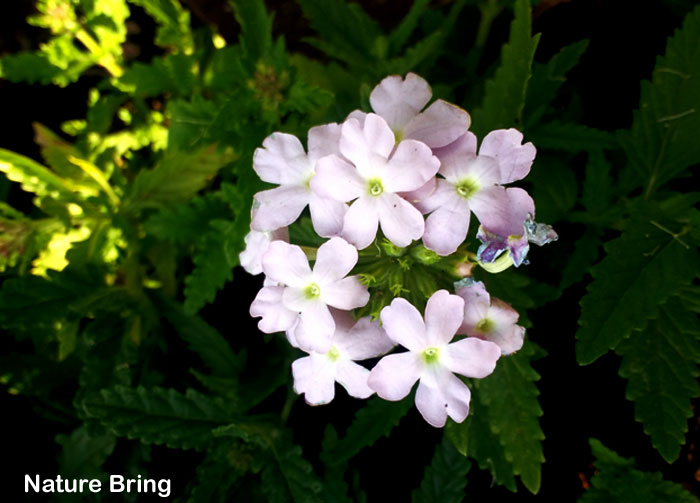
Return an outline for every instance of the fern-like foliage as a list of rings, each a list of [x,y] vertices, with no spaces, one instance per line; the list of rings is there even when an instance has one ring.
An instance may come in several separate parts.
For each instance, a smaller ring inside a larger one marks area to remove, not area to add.
[[[423,480],[419,488],[412,493],[412,503],[429,503],[434,502],[459,503],[465,500],[465,488],[467,484],[467,474],[472,464],[467,458],[460,454],[444,434],[443,440],[436,448],[430,465],[426,468]]]

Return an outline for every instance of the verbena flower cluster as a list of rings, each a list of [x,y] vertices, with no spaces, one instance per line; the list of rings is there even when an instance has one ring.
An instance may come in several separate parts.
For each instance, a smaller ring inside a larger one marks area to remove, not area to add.
[[[388,76],[370,93],[371,114],[354,110],[342,124],[327,124],[309,129],[307,150],[296,136],[283,133],[272,133],[254,154],[254,169],[263,181],[277,186],[255,195],[251,227],[240,262],[251,274],[265,273],[265,283],[249,309],[264,333],[285,332],[290,344],[309,354],[293,362],[294,389],[312,405],[328,404],[334,397],[336,381],[353,397],[366,398],[376,392],[381,398],[394,401],[406,397],[419,380],[414,403],[429,425],[443,427],[448,416],[460,423],[469,413],[470,389],[456,374],[471,378],[483,378],[492,373],[499,358],[521,349],[526,330],[517,325],[518,313],[507,303],[490,297],[483,284],[468,277],[475,263],[493,272],[525,263],[530,241],[541,245],[557,238],[551,227],[534,222],[535,204],[524,189],[504,186],[527,176],[537,151],[531,143],[522,144],[522,134],[514,129],[491,131],[477,148],[477,137],[469,131],[470,117],[466,111],[441,99],[428,103],[433,93],[425,80],[410,72],[406,77]],[[328,239],[316,248],[290,243],[288,229],[307,209],[316,235]],[[479,221],[477,253],[466,250],[472,212]],[[405,256],[416,257],[421,266],[410,288],[402,278],[415,274]],[[355,362],[380,358],[371,370]],[[455,293],[436,287],[447,278]],[[374,316],[361,314],[368,303],[376,308]],[[424,316],[414,304],[416,297],[425,303]],[[386,272],[396,263],[398,273]]]

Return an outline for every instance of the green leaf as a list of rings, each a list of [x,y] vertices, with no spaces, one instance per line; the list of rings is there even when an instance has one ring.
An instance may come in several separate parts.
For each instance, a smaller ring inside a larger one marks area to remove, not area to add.
[[[632,222],[620,237],[609,242],[604,246],[607,254],[603,260],[591,269],[593,280],[581,302],[581,314],[577,336],[576,358],[580,364],[589,364],[636,331],[644,330],[649,320],[657,316],[659,306],[700,274],[700,260],[697,249],[690,247],[678,237],[671,234],[668,229],[678,230],[681,224],[687,232],[687,224],[665,221],[663,212],[650,210],[645,221],[643,213],[638,221]]]
[[[232,350],[225,338],[216,330],[199,317],[186,314],[180,304],[170,299],[159,298],[160,312],[167,319],[178,334],[188,345],[190,350],[198,354],[207,367],[211,369],[216,376],[232,376],[239,371],[244,363]]]
[[[141,97],[148,97],[157,96],[167,92],[177,96],[187,97],[192,94],[195,84],[195,69],[196,61],[192,56],[183,54],[174,54],[161,58],[154,58],[150,64],[136,62],[126,70],[124,74],[119,80],[119,86],[122,91]]]
[[[453,446],[461,455],[466,456],[469,454],[469,442],[468,425],[471,418],[470,416],[464,423],[456,423],[450,418],[448,418],[445,428],[445,436],[451,441]]]
[[[531,75],[531,66],[539,39],[539,35],[531,36],[531,9],[529,0],[517,0],[514,7],[515,17],[511,25],[509,41],[503,47],[501,55],[501,63],[493,78],[486,82],[485,96],[481,107],[475,110],[473,114],[472,128],[477,136],[481,137],[490,131],[501,128],[517,127],[521,126],[521,117],[526,95],[528,83]]]
[[[663,480],[660,473],[643,472],[635,469],[633,460],[621,457],[604,446],[597,439],[591,439],[590,443],[593,453],[596,458],[595,464],[597,471],[591,481],[591,488],[587,490],[579,500],[579,503],[654,503],[658,502],[671,503],[694,503],[698,500],[678,484]]]
[[[429,0],[414,0],[410,9],[406,15],[388,37],[388,42],[391,49],[396,52],[400,51],[407,42],[418,25],[419,21],[429,4]]]
[[[543,435],[538,418],[543,414],[537,399],[539,392],[535,384],[539,376],[532,367],[530,361],[535,353],[532,343],[526,343],[521,350],[514,354],[500,359],[493,374],[477,382],[479,395],[487,407],[490,426],[493,433],[497,435],[505,453],[505,457],[513,466],[513,472],[520,477],[524,485],[534,494],[539,491],[541,480],[541,465],[544,461],[542,446]]]
[[[90,395],[82,400],[81,406],[88,417],[95,418],[110,432],[116,435],[140,440],[145,443],[164,444],[171,448],[192,449],[203,449],[212,439],[212,429],[220,425],[232,421],[230,406],[218,399],[211,399],[190,389],[184,395],[172,389],[139,387],[135,389],[117,385],[114,388],[101,390],[99,394]]]
[[[194,198],[189,202],[173,206],[160,208],[157,212],[148,217],[144,224],[145,231],[161,240],[185,245],[195,242],[202,235],[202,227],[212,220],[230,217],[230,211],[218,192],[209,192]]]
[[[544,157],[531,172],[528,178],[533,187],[531,193],[533,198],[537,203],[537,214],[538,220],[553,224],[564,219],[576,204],[578,184],[574,171],[569,163],[553,158]]]
[[[502,445],[498,436],[492,431],[490,423],[490,411],[483,401],[480,389],[475,386],[472,393],[469,416],[465,422],[456,426],[460,428],[466,428],[468,439],[468,455],[476,461],[481,469],[489,471],[495,483],[504,486],[514,493],[517,488],[512,461],[507,459]]]
[[[136,208],[167,206],[187,202],[209,183],[219,171],[223,167],[233,159],[230,154],[217,152],[216,147],[212,146],[189,152],[183,152],[167,151],[154,169],[140,171],[134,180],[129,196],[129,204]]]
[[[196,94],[190,102],[182,100],[169,100],[167,107],[167,112],[171,119],[171,124],[168,136],[168,150],[178,151],[187,151],[200,146],[210,140],[210,128],[219,110],[215,101],[207,100]]]
[[[352,499],[349,495],[349,488],[347,483],[344,478],[344,473],[346,470],[346,465],[326,465],[324,471],[324,483],[326,503],[353,503]],[[330,424],[326,426],[322,443],[322,451],[327,452],[335,448],[338,442],[338,436],[334,427]]]
[[[598,213],[602,211],[610,205],[611,197],[611,190],[614,185],[611,175],[612,167],[601,151],[590,151],[583,184],[583,192],[581,201],[586,209],[590,212]]]
[[[314,29],[321,35],[321,39],[314,39],[309,41],[330,56],[352,65],[368,68],[373,66],[375,58],[374,49],[376,40],[382,34],[378,24],[365,13],[358,4],[349,3],[345,0],[299,0],[304,15]]]
[[[189,11],[183,9],[178,0],[128,0],[132,3],[141,7],[157,22],[158,26],[155,41],[158,46],[169,48],[175,48],[180,52],[189,52],[193,47],[192,33],[190,27],[190,18]]]
[[[620,343],[615,352],[623,356],[620,368],[620,375],[628,380],[626,398],[635,402],[635,419],[643,424],[644,430],[651,438],[652,443],[669,464],[678,458],[688,427],[687,420],[693,416],[691,399],[700,395],[697,379],[700,354],[698,347],[700,336],[700,323],[696,313],[691,312],[678,297],[672,297],[659,310],[658,318],[650,322],[647,329]]]
[[[0,77],[16,83],[21,82],[47,84],[57,80],[61,80],[62,69],[60,67],[53,65],[45,54],[30,52],[19,52],[0,59]],[[64,82],[64,87],[69,82]]]
[[[471,466],[470,461],[458,452],[444,434],[442,441],[436,448],[430,465],[426,470],[420,487],[412,493],[412,503],[431,503],[435,502],[446,503],[461,503],[465,498],[465,488],[467,484],[467,474]]]
[[[580,238],[576,240],[572,253],[566,257],[566,264],[562,271],[559,289],[563,290],[580,281],[589,271],[598,258],[602,244],[600,231],[588,227]]]
[[[63,448],[59,457],[59,472],[65,479],[76,478],[96,478],[103,479],[107,477],[101,468],[103,464],[114,449],[116,442],[115,437],[108,433],[96,436],[90,435],[85,427],[81,426],[73,431],[70,435],[57,435],[56,440]]]
[[[203,233],[197,244],[197,249],[192,258],[195,267],[191,274],[185,278],[185,301],[184,305],[186,313],[192,314],[198,311],[205,305],[213,301],[218,291],[229,281],[233,280],[233,269],[238,263],[238,252],[242,246],[239,242],[244,240],[236,228],[235,222],[220,220],[210,221],[210,229]]]
[[[337,465],[345,462],[366,447],[372,445],[383,436],[388,436],[391,431],[405,415],[413,404],[413,394],[398,402],[389,402],[376,397],[369,399],[366,405],[356,413],[355,417],[346,434],[333,449],[321,454],[322,460],[329,465]]]
[[[323,500],[320,495],[323,486],[313,471],[311,464],[303,457],[301,447],[285,442],[279,442],[270,448],[277,464],[266,463],[261,475],[263,492],[268,496],[270,503],[322,503]]]
[[[525,120],[528,125],[526,129],[529,135],[529,125],[539,122],[542,116],[550,110],[550,105],[560,88],[566,81],[566,75],[572,68],[578,64],[580,58],[587,48],[589,40],[583,39],[564,47],[545,64],[534,62],[532,69],[532,77],[528,86],[527,97],[524,114]]]
[[[528,138],[539,148],[544,148],[574,152],[616,148],[618,144],[616,137],[611,133],[579,124],[549,121],[545,124],[540,125],[536,128],[528,131]]]
[[[700,128],[700,5],[685,17],[683,25],[668,42],[665,55],[658,58],[651,81],[642,81],[639,111],[635,112],[632,127],[629,131],[620,133],[620,140],[632,164],[646,188],[646,195],[650,194],[664,183],[680,174],[688,167],[700,162],[700,144],[697,140],[697,132]]]
[[[272,30],[272,15],[268,15],[263,0],[247,0],[237,1],[231,0],[236,18],[241,27],[241,34],[239,38],[239,43],[245,55],[252,67],[258,61],[266,56],[269,52],[273,45]]]

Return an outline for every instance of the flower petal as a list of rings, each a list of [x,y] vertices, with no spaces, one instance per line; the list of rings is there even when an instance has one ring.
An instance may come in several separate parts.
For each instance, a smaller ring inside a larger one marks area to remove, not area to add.
[[[433,155],[429,147],[422,143],[415,140],[404,140],[399,144],[391,158],[382,171],[382,180],[385,190],[392,192],[405,192],[419,189],[437,173],[440,166],[438,158]]]
[[[377,209],[376,198],[369,196],[362,196],[352,203],[345,215],[342,237],[351,243],[355,245],[359,251],[369,246],[374,240],[376,236],[379,222]]]
[[[270,280],[290,286],[295,287],[303,287],[307,286],[311,278],[311,271],[306,256],[299,246],[289,244],[283,241],[273,241],[270,244],[267,252],[263,255],[262,262],[263,269],[266,275]]]
[[[452,339],[461,325],[463,320],[464,312],[464,301],[461,297],[451,294],[446,290],[438,290],[428,299],[425,311],[425,322],[427,342],[429,346],[442,346],[448,344]]]
[[[329,198],[323,198],[313,193],[309,203],[309,208],[314,229],[317,234],[323,237],[330,237],[339,235],[342,230],[344,216],[348,208],[345,203]]]
[[[327,284],[321,288],[321,299],[328,305],[338,309],[347,310],[354,309],[366,305],[370,297],[367,286],[363,285],[359,280],[359,276],[350,276],[336,282]]]
[[[424,233],[425,223],[421,212],[408,202],[396,194],[386,193],[377,198],[377,212],[382,231],[387,238],[396,246],[403,247],[410,245],[412,241],[420,239]]]
[[[471,394],[469,388],[458,378],[441,366],[435,366],[425,372],[419,384],[416,394],[415,403],[422,416],[432,427],[444,427],[448,414],[456,423],[461,423],[468,415]]]
[[[310,181],[310,186],[314,194],[322,198],[330,198],[338,201],[345,202],[350,201],[360,196],[365,192],[366,182],[358,173],[355,167],[345,160],[335,155],[332,155],[320,158],[316,165],[316,173]]]
[[[350,396],[357,398],[367,398],[375,392],[368,386],[367,382],[370,372],[369,370],[349,360],[342,360],[337,362],[336,367],[336,381],[344,387]]]
[[[439,255],[444,256],[454,253],[467,236],[470,219],[470,213],[468,204],[462,198],[455,197],[456,204],[449,206],[440,208],[435,211],[426,219],[425,226],[425,231],[422,239],[425,246],[434,251]]]
[[[461,159],[465,157],[469,158],[476,156],[477,148],[477,137],[472,133],[468,131],[451,143],[443,147],[433,149],[433,154],[437,156],[440,159],[442,167],[445,165],[453,165]],[[444,172],[441,168],[440,173]]]
[[[341,125],[334,123],[317,126],[311,128],[308,133],[308,157],[312,166],[315,165],[316,161],[321,158],[328,155],[333,154],[339,155],[339,144],[341,132]]]
[[[428,346],[425,330],[425,325],[419,311],[405,299],[401,298],[395,298],[390,305],[382,309],[380,316],[383,326],[389,338],[396,343],[401,345],[414,352],[420,352]]]
[[[394,347],[395,343],[388,337],[378,321],[372,321],[369,316],[359,319],[355,324],[348,332],[342,333],[336,332],[333,339],[333,344],[338,348],[342,355],[351,360],[362,360],[377,357],[386,353]],[[338,324],[337,317],[336,324]]]
[[[300,140],[293,135],[277,132],[268,136],[263,142],[263,148],[256,148],[253,159],[253,168],[263,181],[283,185],[295,185],[305,178],[312,169]]]
[[[493,227],[500,229],[509,227],[512,217],[513,209],[511,205],[512,201],[507,192],[507,189],[499,185],[494,185],[480,189],[469,198],[469,205],[471,210],[482,224],[486,221],[490,229]]]
[[[459,288],[456,293],[465,300],[464,315],[464,320],[458,332],[464,334],[475,335],[475,328],[477,324],[487,317],[490,304],[490,296],[482,282],[474,282],[470,285]]]
[[[406,353],[394,354],[383,357],[370,372],[367,383],[370,388],[377,392],[380,397],[386,400],[393,401],[397,401],[407,396],[415,383],[419,378],[422,372],[424,365],[423,361],[420,356],[411,352],[404,352]]]
[[[467,132],[470,124],[470,116],[466,111],[455,105],[440,99],[434,102],[424,111],[413,118],[407,125],[404,131],[404,137],[420,141],[432,148],[445,147]]]
[[[305,351],[309,352],[313,351],[324,354],[328,352],[332,345],[331,338],[335,330],[335,324],[327,306],[321,302],[316,302],[310,305],[300,315],[299,323],[294,331],[294,335],[299,347]]]
[[[525,231],[523,225],[530,215],[534,215],[535,208],[533,200],[525,190],[518,188],[506,188],[508,212],[507,210],[508,219],[504,219],[502,213],[485,213],[479,217],[481,225],[488,231],[505,239],[511,236],[523,236]]]
[[[448,369],[453,372],[472,378],[483,378],[491,374],[495,368],[496,363],[501,354],[501,349],[494,343],[482,340],[475,337],[469,337],[447,345],[444,349],[441,355],[441,363]]]
[[[428,102],[432,94],[430,87],[425,80],[413,73],[408,73],[405,79],[395,75],[384,78],[373,90],[370,96],[370,103],[373,110],[384,118],[392,129],[401,132],[408,123]]]
[[[352,269],[358,261],[358,253],[356,248],[340,237],[334,237],[322,244],[318,249],[313,271],[314,280],[323,288],[326,284],[338,281],[346,276]]]
[[[298,359],[292,363],[292,372],[294,380],[294,391],[299,394],[304,394],[306,402],[311,405],[320,405],[328,403],[334,398],[335,388],[335,378],[336,370],[335,366],[326,355],[318,354],[312,354],[308,356]]]
[[[355,165],[361,176],[366,179],[377,175],[375,166],[378,160],[387,160],[395,145],[395,136],[383,118],[375,114],[368,114],[365,119],[363,127],[356,119],[349,119],[343,124],[340,142],[340,152]]]
[[[283,227],[287,227],[296,220],[309,202],[311,195],[311,191],[304,187],[298,186],[281,186],[276,188],[259,192],[254,196],[255,200],[259,206],[255,211],[251,223],[251,229],[259,231],[271,231]]]
[[[478,154],[489,156],[495,158],[499,164],[500,178],[499,183],[504,184],[519,180],[525,177],[529,172],[532,164],[536,155],[536,148],[529,142],[522,146],[523,135],[520,131],[511,128],[492,131],[486,135],[482,141]]]
[[[285,287],[275,286],[268,286],[262,288],[256,296],[250,307],[250,315],[253,317],[263,317],[258,323],[258,328],[265,333],[273,333],[287,330],[293,327],[297,320],[298,316],[297,312],[290,310],[283,305],[282,300],[282,295]]]

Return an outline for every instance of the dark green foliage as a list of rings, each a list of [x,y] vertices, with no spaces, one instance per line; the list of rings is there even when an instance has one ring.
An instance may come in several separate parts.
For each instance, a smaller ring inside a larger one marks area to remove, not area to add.
[[[104,389],[83,399],[80,405],[88,417],[97,419],[107,431],[119,436],[138,439],[145,443],[164,444],[171,448],[192,449],[201,449],[206,447],[213,437],[211,432],[216,427],[231,420],[232,414],[230,406],[219,399],[213,399],[189,389],[184,395],[172,389],[153,388],[147,389],[143,387],[129,388],[122,386],[116,386],[110,389]]]
[[[642,423],[653,444],[668,463],[678,458],[681,446],[685,441],[688,420],[693,414],[691,399],[700,395],[697,381],[700,358],[698,343],[700,336],[700,324],[697,311],[693,312],[680,297],[671,297],[659,310],[658,317],[650,322],[645,330],[624,341],[615,350],[623,357],[619,374],[628,380],[626,397],[635,402],[635,418]]]
[[[467,484],[467,474],[471,466],[471,462],[456,450],[445,434],[443,440],[436,448],[431,464],[427,468],[422,482],[419,488],[412,493],[412,503],[429,503],[434,502],[459,503],[465,500],[465,488]]]
[[[687,218],[680,214],[669,222],[662,212],[649,212],[649,220],[633,221],[620,237],[605,245],[606,257],[590,271],[595,280],[589,285],[588,292],[581,302],[580,328],[577,334],[577,360],[584,365],[590,363],[637,331],[644,330],[649,320],[657,316],[659,306],[693,280],[700,272],[700,260],[697,249],[685,243],[681,236],[689,232],[691,225],[681,223]]]
[[[522,127],[521,122],[527,89],[531,74],[531,67],[534,55],[539,39],[539,33],[532,37],[531,30],[531,16],[530,5],[527,0],[517,0],[515,4],[515,18],[512,22],[509,41],[502,49],[501,62],[493,78],[486,82],[484,99],[481,106],[472,113],[472,130],[480,137],[494,129],[514,127]]]
[[[661,474],[657,473],[642,472],[634,468],[634,460],[622,457],[608,449],[595,439],[590,439],[590,445],[596,459],[595,465],[599,472],[590,480],[592,487],[579,499],[579,503],[653,503],[657,502],[678,503],[692,503],[696,501],[695,497],[686,491],[679,485],[662,479]]]
[[[344,437],[330,450],[322,452],[322,460],[331,465],[342,464],[366,447],[371,445],[380,438],[389,434],[413,405],[413,395],[409,394],[406,398],[398,402],[389,402],[376,397],[369,400],[366,406],[358,411],[353,422]]]

